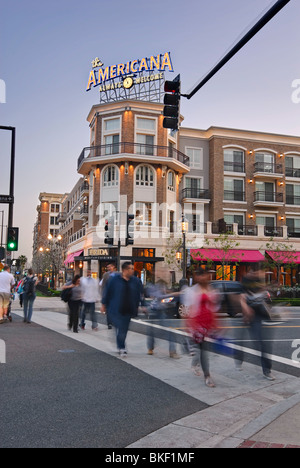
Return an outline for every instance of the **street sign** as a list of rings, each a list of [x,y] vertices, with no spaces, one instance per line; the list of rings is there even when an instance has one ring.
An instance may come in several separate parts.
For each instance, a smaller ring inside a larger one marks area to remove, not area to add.
[[[9,195],[0,195],[0,203],[14,203],[14,197]]]

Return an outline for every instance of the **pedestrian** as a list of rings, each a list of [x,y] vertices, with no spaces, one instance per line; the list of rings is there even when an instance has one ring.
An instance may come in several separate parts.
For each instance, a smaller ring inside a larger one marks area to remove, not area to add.
[[[23,280],[21,284],[23,291],[23,304],[24,318],[24,322],[30,324],[32,319],[33,309],[33,305],[36,298],[36,286],[38,279],[34,274],[33,270],[30,268],[27,275]]]
[[[10,272],[10,266],[5,265],[2,272],[0,274],[0,324],[4,323],[6,318],[7,318],[7,314],[11,296],[15,283],[14,277]]]
[[[87,273],[87,277],[82,277],[80,282],[82,290],[82,298],[83,306],[81,312],[81,324],[80,326],[83,331],[85,328],[85,322],[86,314],[90,313],[90,318],[92,322],[92,330],[97,331],[98,329],[98,324],[96,315],[95,310],[95,305],[97,301],[99,301],[100,297],[98,281],[92,277],[92,271],[88,269]]]
[[[272,355],[272,342],[273,336],[269,336],[274,332],[271,328],[266,326],[267,323],[271,321],[271,319],[267,303],[269,295],[265,288],[265,284],[264,272],[255,271],[251,271],[243,278],[242,282],[245,292],[241,300],[244,324],[248,327],[250,338],[258,344],[261,355],[261,364],[264,377],[268,380],[272,381],[276,380],[272,373],[272,361],[270,356]],[[236,352],[235,360],[237,369],[242,371],[242,365],[244,358],[244,353],[242,348]],[[242,328],[241,330],[242,334],[246,328]],[[238,337],[239,340],[244,337]]]
[[[67,282],[63,287],[63,289],[72,289],[71,296],[70,300],[68,301],[69,311],[69,321],[68,326],[69,330],[73,330],[74,333],[78,333],[79,314],[82,303],[82,289],[80,284],[81,280],[80,275],[75,275],[72,281]]]
[[[16,290],[19,296],[19,301],[21,309],[23,306],[23,296],[24,290],[22,285],[23,281],[23,279],[21,279],[18,284],[16,288]]]
[[[114,275],[119,274],[117,270],[116,263],[112,262],[108,264],[106,268],[107,270],[99,284],[100,285],[100,289],[101,299],[104,295],[106,287],[110,278]],[[112,329],[112,321],[110,317],[110,315],[107,310],[106,316],[107,318],[107,323],[108,329]]]
[[[217,326],[215,317],[215,313],[218,308],[218,294],[210,287],[210,277],[209,272],[205,269],[199,269],[194,274],[194,278],[195,286],[186,291],[185,295],[186,299],[185,305],[189,308],[189,314],[188,323],[194,343],[194,353],[192,363],[192,368],[195,374],[201,376],[200,364],[204,374],[205,384],[212,389],[215,385],[210,375],[207,338]]]
[[[143,294],[143,287],[141,281],[134,276],[134,267],[132,263],[128,261],[122,264],[122,275],[113,275],[109,280],[102,299],[102,312],[106,312],[109,314],[116,331],[116,336],[117,348],[121,357],[127,357],[126,343],[126,339],[131,319],[132,318],[137,316],[139,305],[143,303],[142,292]]]
[[[162,303],[163,298],[167,295],[165,281],[161,280],[154,285],[148,285],[147,290],[147,296],[152,298],[151,306],[148,312],[149,316],[151,320],[155,320],[158,325],[164,326],[166,324],[164,322],[167,318],[166,308],[169,304]],[[149,325],[147,335],[148,333],[147,340],[148,355],[154,355],[155,341],[157,329]],[[179,359],[176,349],[176,342],[174,339],[174,335],[171,330],[169,333],[168,331],[169,351],[169,357],[175,359]]]

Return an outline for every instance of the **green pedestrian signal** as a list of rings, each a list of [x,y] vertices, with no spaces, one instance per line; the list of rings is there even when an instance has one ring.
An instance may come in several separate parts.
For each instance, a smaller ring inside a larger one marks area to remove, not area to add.
[[[7,251],[18,251],[18,244],[19,232],[19,228],[13,227],[9,227],[7,233]]]

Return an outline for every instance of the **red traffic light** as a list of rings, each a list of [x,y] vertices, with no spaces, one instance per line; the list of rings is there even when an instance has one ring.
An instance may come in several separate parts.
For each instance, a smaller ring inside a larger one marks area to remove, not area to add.
[[[174,94],[180,92],[180,81],[165,81],[164,90],[165,92],[169,92]]]

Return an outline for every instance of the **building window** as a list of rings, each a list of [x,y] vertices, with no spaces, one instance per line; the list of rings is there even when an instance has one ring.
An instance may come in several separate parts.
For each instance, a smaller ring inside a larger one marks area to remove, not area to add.
[[[168,190],[173,191],[174,193],[176,184],[175,180],[175,176],[174,172],[170,171],[168,173]]]
[[[59,213],[60,209],[60,205],[58,204],[51,204],[51,213]]]
[[[203,149],[201,148],[195,148],[187,147],[186,150],[187,157],[188,155],[190,159],[190,168],[192,169],[196,169],[203,170]]]
[[[224,178],[224,200],[229,201],[244,201],[245,199],[244,184],[244,180],[242,179],[238,179]]]
[[[137,154],[144,155],[154,155],[154,135],[137,134]]]
[[[151,119],[145,118],[137,117],[136,128],[139,130],[144,130],[152,132],[155,132],[156,126],[156,121],[155,119]]]
[[[290,155],[285,157],[285,173],[287,177],[295,177],[299,178],[300,176],[300,156],[292,155]]]
[[[286,203],[290,205],[300,205],[300,186],[299,184],[295,185],[291,184],[286,184]]]
[[[275,159],[274,154],[261,152],[257,152],[256,154],[255,152],[255,164],[254,166],[256,171],[260,172],[273,173],[275,172]]]
[[[104,187],[114,187],[119,185],[119,171],[117,167],[115,166],[109,166],[104,170],[103,179],[103,183]]]
[[[245,172],[244,167],[244,151],[235,149],[228,149],[224,150],[224,171],[235,172]]]
[[[137,202],[135,205],[135,225],[138,226],[151,226],[152,224],[152,203],[147,203]]]
[[[105,142],[105,153],[106,155],[117,154],[119,153],[119,134],[114,134],[116,135],[111,135],[105,136],[104,140]]]
[[[137,168],[136,175],[136,185],[138,186],[149,187],[153,187],[154,185],[154,172],[152,168],[148,166],[141,166]]]
[[[111,131],[120,130],[120,118],[115,118],[111,119],[108,119],[104,121],[104,127],[105,131]]]

